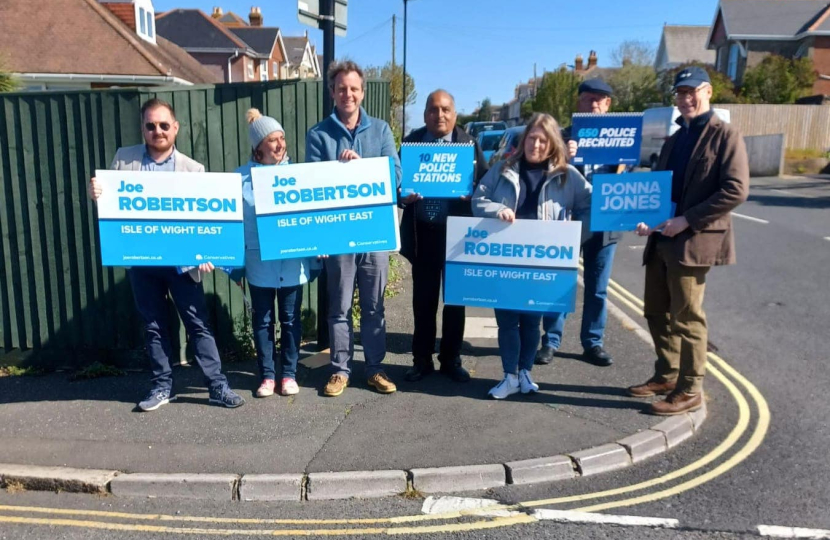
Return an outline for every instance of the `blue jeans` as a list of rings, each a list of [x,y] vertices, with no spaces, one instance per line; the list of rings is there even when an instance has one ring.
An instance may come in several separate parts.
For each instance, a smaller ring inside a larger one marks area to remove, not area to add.
[[[533,366],[537,349],[536,345],[539,341],[541,315],[534,313],[496,309],[495,314],[498,327],[498,342],[504,373],[509,374],[518,374],[519,369],[531,370]]]
[[[581,326],[580,339],[584,350],[590,350],[593,346],[603,346],[603,337],[607,319],[607,289],[612,270],[617,243],[612,243],[603,247],[603,233],[595,233],[582,247],[584,271],[584,289],[583,316]],[[543,347],[549,346],[557,350],[560,346],[566,317],[566,313],[557,313],[544,316],[542,322],[544,331],[541,342]]]
[[[171,347],[169,331],[168,291],[173,300],[193,347],[195,358],[205,377],[206,386],[213,389],[227,384],[227,380],[221,372],[221,362],[213,335],[207,324],[208,315],[202,283],[195,283],[188,273],[180,274],[173,267],[133,267],[128,272],[136,307],[144,322],[146,348],[151,364],[153,390],[172,390]]]
[[[302,331],[301,315],[302,301],[302,285],[281,288],[259,287],[249,284],[252,308],[252,325],[259,369],[262,379],[276,380],[275,356],[276,352],[274,307],[275,297],[277,301],[277,315],[280,325],[280,358],[281,378],[296,378],[296,374]]]

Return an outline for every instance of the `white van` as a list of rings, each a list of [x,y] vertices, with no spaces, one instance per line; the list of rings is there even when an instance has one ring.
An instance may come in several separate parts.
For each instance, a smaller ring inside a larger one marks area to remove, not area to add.
[[[681,115],[676,107],[657,107],[644,110],[643,117],[642,140],[640,154],[640,166],[653,168],[656,166],[660,151],[665,141],[680,128],[675,121]],[[715,113],[725,122],[730,123],[730,110],[714,108]]]

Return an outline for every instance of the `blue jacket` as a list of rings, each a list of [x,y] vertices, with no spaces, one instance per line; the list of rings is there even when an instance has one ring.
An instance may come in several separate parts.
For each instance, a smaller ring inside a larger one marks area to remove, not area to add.
[[[381,119],[370,117],[361,106],[360,113],[360,120],[354,137],[338,118],[335,111],[327,118],[310,129],[306,136],[306,162],[336,161],[341,152],[347,149],[353,150],[363,158],[381,157],[388,156],[394,159],[396,174],[396,184],[400,187],[401,175],[401,166],[391,129],[387,123]]]
[[[262,261],[260,253],[258,232],[256,219],[255,204],[251,176],[251,168],[265,166],[250,160],[234,172],[242,174],[243,212],[245,244],[245,272],[247,280],[255,286],[273,288],[290,287],[304,284],[312,280],[321,267],[321,263],[315,258],[304,258]]]

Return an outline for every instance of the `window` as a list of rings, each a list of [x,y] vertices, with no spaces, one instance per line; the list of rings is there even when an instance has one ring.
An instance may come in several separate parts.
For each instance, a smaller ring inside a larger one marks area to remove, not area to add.
[[[732,43],[729,49],[729,52],[727,74],[733,81],[737,81],[737,74],[739,54],[739,47],[737,43]]]
[[[146,26],[146,12],[143,7],[142,9],[140,6],[139,11],[139,16],[140,34],[145,34],[147,33]]]
[[[261,61],[260,64],[260,80],[265,81],[269,80],[268,79],[267,61]]]
[[[147,12],[146,17],[147,33],[148,37],[152,38],[154,33],[154,22],[153,15],[151,12]]]
[[[245,63],[246,61],[248,79],[253,81],[254,77],[254,65],[253,60],[246,58]]]
[[[276,61],[272,63],[272,68],[273,76],[275,80],[280,78],[280,74],[279,65]]]

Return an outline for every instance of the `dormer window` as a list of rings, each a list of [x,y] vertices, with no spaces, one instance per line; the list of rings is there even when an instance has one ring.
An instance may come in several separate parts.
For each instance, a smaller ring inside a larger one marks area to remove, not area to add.
[[[155,34],[155,14],[151,0],[132,0],[135,8],[136,26],[136,32],[139,37],[154,44],[156,43]]]

